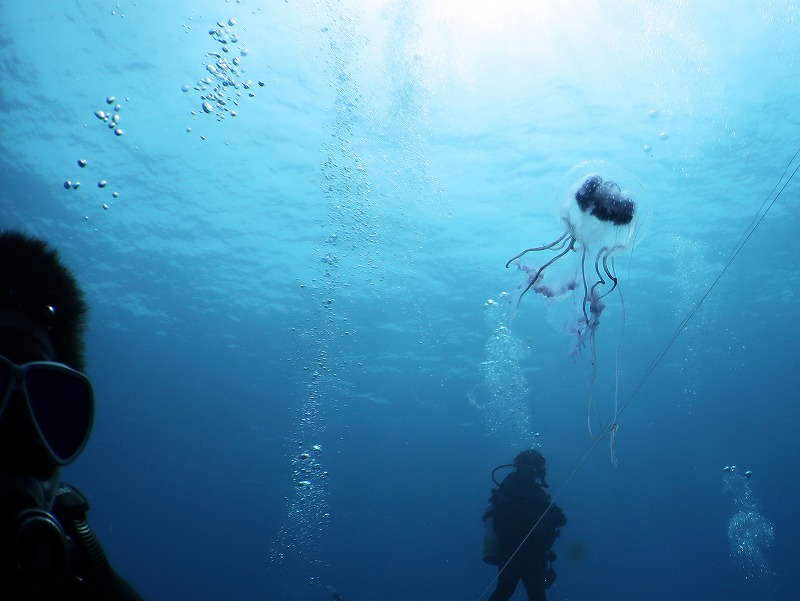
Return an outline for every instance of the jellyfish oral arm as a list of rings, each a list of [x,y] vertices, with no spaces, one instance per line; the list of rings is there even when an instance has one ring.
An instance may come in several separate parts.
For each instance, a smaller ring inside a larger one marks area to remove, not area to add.
[[[512,262],[520,258],[529,252],[533,252],[547,250],[560,250],[566,242],[566,239],[569,234],[565,231],[560,237],[550,244],[534,248],[526,249],[510,259],[506,264],[506,268],[509,268]],[[573,237],[570,243],[574,244],[575,241]]]
[[[602,256],[602,264],[604,273],[613,283],[612,287],[601,296],[605,296],[613,291],[618,284],[618,280],[615,274],[614,259],[615,258],[611,257],[611,269],[609,269],[608,264],[609,255],[608,252],[608,247],[603,247],[598,253],[595,263],[595,269],[600,279],[596,285],[600,284],[603,285],[606,283],[601,274],[599,268],[600,257]]]
[[[583,310],[586,321],[589,322],[589,312],[597,319],[605,306],[601,303],[602,299],[613,291],[618,286],[618,279],[615,274],[614,261],[613,255],[611,258],[611,264],[610,268],[608,262],[609,256],[609,247],[604,246],[597,253],[594,264],[595,271],[598,279],[589,288],[585,275],[585,249],[582,265],[584,288]],[[599,293],[598,288],[604,286],[608,283],[605,277],[612,281],[611,288],[601,294]],[[590,307],[587,313],[587,303]],[[600,268],[602,262],[602,273]]]
[[[522,297],[533,287],[543,274],[544,270],[560,258],[564,256],[575,248],[576,238],[569,236],[569,244],[565,243],[569,234],[565,232],[562,236],[551,244],[536,248],[528,249],[513,258],[507,263],[506,268],[511,262],[527,253],[532,251],[551,250],[560,250],[566,245],[564,249],[529,276],[530,280],[527,286],[519,296],[517,300],[517,308],[521,301]]]

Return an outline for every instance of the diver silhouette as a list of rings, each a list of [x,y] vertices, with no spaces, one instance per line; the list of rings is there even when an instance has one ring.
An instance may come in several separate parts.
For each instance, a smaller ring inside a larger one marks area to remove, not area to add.
[[[60,482],[61,469],[76,459],[88,441],[94,416],[94,395],[91,383],[84,373],[84,331],[87,307],[75,278],[46,243],[18,232],[0,232],[0,597],[4,600],[31,600],[61,598],[111,601],[142,600],[141,596],[114,571],[85,517],[90,504],[78,490]]]
[[[500,466],[494,470],[492,475],[503,466],[516,468],[491,493],[490,502],[483,517],[486,527],[484,543],[484,562],[498,566],[497,588],[488,601],[506,601],[513,595],[520,580],[524,585],[529,601],[546,601],[546,591],[557,577],[551,563],[557,558],[551,548],[567,521],[563,509],[551,502],[550,496],[543,490],[548,487],[545,478],[545,457],[535,449],[521,451],[515,458],[513,464]]]

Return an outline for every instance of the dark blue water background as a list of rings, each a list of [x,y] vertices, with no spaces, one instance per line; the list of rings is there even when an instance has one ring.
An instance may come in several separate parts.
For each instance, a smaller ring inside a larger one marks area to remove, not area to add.
[[[683,320],[708,289],[800,145],[798,8],[781,0],[732,5],[713,2],[480,2],[223,2],[10,2],[2,5],[0,113],[1,224],[48,238],[75,270],[90,299],[89,372],[98,392],[98,415],[91,443],[64,476],[92,498],[91,519],[115,566],[150,599],[330,599],[329,584],[347,600],[480,599],[495,572],[481,562],[482,523],[492,469],[529,444],[540,444],[548,459],[549,481],[570,521],[556,545],[558,579],[549,600],[798,599],[798,368],[797,180],[790,183],[675,342],[666,348]],[[635,174],[647,192],[653,217],[644,239],[616,264],[625,301],[612,294],[597,333],[595,398],[604,424],[611,423],[617,368],[620,403],[630,399],[619,419],[616,469],[606,439],[593,447],[586,426],[590,353],[569,357],[574,340],[554,317],[571,311],[529,293],[503,337],[485,302],[515,289],[524,276],[503,264],[522,249],[550,242],[562,232],[556,208],[562,174],[587,158],[613,162]],[[761,562],[737,556],[727,528],[747,492],[746,507],[773,525]],[[241,61],[221,102],[204,111],[201,84],[217,54]],[[93,112],[117,105],[124,136],[116,136]],[[725,490],[723,467],[734,464],[755,474]],[[64,190],[66,179],[82,181],[78,190]]]

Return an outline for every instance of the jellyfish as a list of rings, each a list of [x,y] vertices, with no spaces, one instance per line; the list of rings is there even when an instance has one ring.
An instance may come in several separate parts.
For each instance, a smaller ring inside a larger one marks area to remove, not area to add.
[[[555,240],[547,244],[522,251],[506,263],[507,268],[514,262],[527,277],[519,287],[514,312],[529,290],[549,299],[555,299],[571,293],[577,296],[578,312],[567,328],[577,336],[572,354],[580,353],[588,345],[591,352],[592,376],[590,386],[590,401],[596,366],[595,334],[606,306],[604,299],[615,290],[619,293],[624,315],[624,303],[614,257],[630,252],[641,239],[649,221],[649,209],[643,187],[637,179],[619,167],[603,161],[587,161],[576,166],[565,175],[556,198],[562,232]],[[554,265],[570,256],[580,256],[579,265],[565,277],[549,277]],[[521,259],[529,253],[547,254],[547,258],[538,266],[526,265]],[[613,440],[617,430],[615,421],[609,431]]]

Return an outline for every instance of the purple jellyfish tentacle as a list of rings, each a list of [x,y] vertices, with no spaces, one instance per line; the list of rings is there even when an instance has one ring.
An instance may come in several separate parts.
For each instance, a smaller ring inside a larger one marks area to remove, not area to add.
[[[608,254],[604,254],[609,249],[606,245],[598,251],[594,261],[594,270],[597,275],[597,281],[590,287],[586,280],[586,250],[584,247],[583,257],[581,264],[581,269],[583,277],[583,316],[586,321],[587,327],[591,327],[591,331],[593,334],[600,322],[600,316],[606,306],[600,301],[612,290],[617,287],[617,277],[608,267]],[[605,286],[607,282],[600,271],[600,257],[603,257],[603,269],[608,277],[614,284],[609,291],[599,295],[597,290],[598,286]],[[588,304],[589,310],[585,310]]]
[[[594,304],[599,302],[618,287],[618,279],[616,276],[612,256],[612,268],[608,267],[608,247],[604,246],[598,252],[595,261],[595,269],[598,279],[585,294],[584,299],[584,316],[589,319],[586,310],[586,304],[589,303],[589,310],[598,320],[604,306],[593,307]],[[604,275],[613,282],[611,288],[602,294],[598,293],[597,288],[607,285]],[[601,256],[603,272],[600,270]]]
[[[613,283],[611,288],[600,296],[601,299],[608,295],[617,288],[618,282],[615,272],[615,266],[613,261],[613,257],[611,257],[612,261],[611,267],[609,270],[608,261],[610,255],[607,253],[603,254],[602,253],[607,250],[607,247],[603,247],[598,254],[595,264],[595,268],[604,286],[606,283],[599,271],[599,263],[600,255],[602,254],[602,265],[605,274]]]
[[[590,295],[594,293],[594,289],[596,284],[592,286],[591,290],[589,290],[585,272],[586,247],[584,244],[583,249],[583,253],[581,261],[582,280],[584,289],[584,293],[582,307],[584,318],[586,323],[589,324],[589,316],[587,310],[587,304],[589,304],[591,309]]]
[[[532,252],[546,250],[560,250],[566,242],[568,232],[564,232],[561,236],[552,243],[542,246],[525,250],[510,259],[506,264],[507,269],[513,261],[521,257],[529,252]],[[574,242],[573,238],[572,242]]]
[[[530,290],[539,279],[546,268],[553,264],[555,261],[564,256],[572,250],[573,250],[576,241],[574,237],[570,237],[570,241],[566,248],[538,269],[526,288],[520,295],[517,304],[518,308],[522,298],[528,290]],[[554,244],[558,244],[557,240]],[[547,246],[542,248],[548,248]],[[532,250],[538,250],[537,248]]]
[[[600,317],[605,307],[602,299],[605,295],[600,295],[597,289],[607,283],[600,270],[600,258],[604,257],[604,271],[614,282],[615,288],[617,280],[610,272],[605,261],[607,254],[608,247],[604,246],[597,254],[594,263],[595,271],[599,280],[590,285],[587,280],[585,266],[587,251],[585,245],[581,264],[584,289],[584,295],[582,304],[583,316],[578,325],[579,341],[581,348],[588,344],[591,355],[592,370],[596,369],[596,357],[595,334],[600,322]],[[594,376],[590,388],[590,401],[594,380]]]

